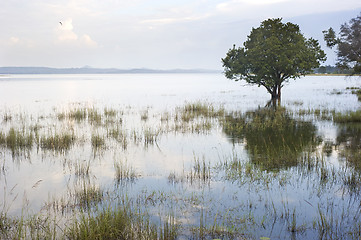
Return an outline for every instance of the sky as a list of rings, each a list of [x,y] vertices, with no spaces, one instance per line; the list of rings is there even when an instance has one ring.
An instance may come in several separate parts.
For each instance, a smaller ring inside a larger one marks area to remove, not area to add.
[[[221,59],[233,45],[242,46],[253,27],[258,27],[262,21],[271,18],[283,18],[283,22],[291,22],[299,25],[302,33],[308,38],[312,37],[318,40],[328,56],[327,64],[334,65],[336,58],[334,51],[325,47],[322,32],[332,26],[338,33],[340,25],[361,14],[361,0],[190,0],[34,0],[3,0],[0,9],[0,66],[40,66],[61,68],[82,67],[87,66],[103,68],[119,68],[123,69],[140,68],[167,69],[192,69],[196,68],[209,69],[222,69]]]

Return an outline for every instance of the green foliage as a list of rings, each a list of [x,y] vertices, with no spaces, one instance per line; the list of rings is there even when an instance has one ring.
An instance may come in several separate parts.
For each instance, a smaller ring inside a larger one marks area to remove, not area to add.
[[[244,80],[248,83],[265,87],[271,95],[273,99],[280,99],[282,85],[290,79],[295,79],[312,71],[312,69],[318,67],[320,62],[326,60],[325,54],[321,49],[317,41],[311,38],[307,40],[300,31],[299,26],[289,22],[285,24],[281,22],[283,20],[279,18],[277,19],[269,19],[262,22],[260,27],[253,28],[248,38],[243,47],[236,48],[235,44],[228,52],[225,58],[222,59],[226,77],[235,81]]]
[[[327,30],[323,31],[325,41],[328,47],[332,47],[337,46],[337,53],[338,59],[337,66],[343,69],[352,69],[352,74],[357,74],[361,73],[361,37],[361,15],[357,16],[357,17],[350,20],[349,24],[347,23],[342,24],[340,28],[339,36],[337,37],[335,32],[331,27]]]

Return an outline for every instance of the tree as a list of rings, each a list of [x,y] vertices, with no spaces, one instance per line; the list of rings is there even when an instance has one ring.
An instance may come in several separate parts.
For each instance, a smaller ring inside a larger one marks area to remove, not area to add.
[[[248,38],[243,47],[236,48],[235,45],[228,51],[226,57],[222,59],[225,76],[230,79],[237,81],[244,79],[247,83],[265,87],[271,95],[272,100],[281,99],[281,90],[285,83],[292,79],[296,79],[312,71],[313,68],[319,67],[321,61],[326,61],[326,56],[315,39],[306,39],[300,31],[299,26],[289,22],[283,25],[281,17],[276,19],[269,19],[262,22],[260,27],[253,28]]]
[[[339,36],[337,37],[335,32],[331,27],[327,30],[323,31],[325,41],[328,47],[332,48],[337,45],[337,50],[336,52],[338,57],[337,62],[337,67],[344,69],[351,69],[353,74],[361,73],[361,15],[350,20],[349,24],[345,23],[341,25],[340,30]]]

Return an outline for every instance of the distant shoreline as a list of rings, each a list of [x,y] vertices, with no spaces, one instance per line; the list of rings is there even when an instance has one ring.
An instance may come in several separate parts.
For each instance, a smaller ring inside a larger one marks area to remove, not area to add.
[[[323,73],[325,74],[321,73],[323,74],[319,73],[311,73],[313,74],[308,74],[305,76],[361,76],[361,74],[353,74],[355,75],[344,74],[340,73],[342,74],[331,74]]]
[[[222,70],[198,69],[177,69],[163,70],[142,68],[130,69],[105,68],[59,68],[37,67],[0,67],[0,75],[19,74],[133,74],[148,73],[146,74],[155,73],[157,74],[162,73],[222,73]]]

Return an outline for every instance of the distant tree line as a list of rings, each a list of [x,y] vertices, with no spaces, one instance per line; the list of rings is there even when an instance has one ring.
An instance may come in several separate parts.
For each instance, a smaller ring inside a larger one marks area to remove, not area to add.
[[[315,74],[344,74],[348,75],[352,73],[352,70],[348,69],[341,68],[336,66],[326,65],[327,66],[322,66],[318,68],[315,68],[314,71]]]

